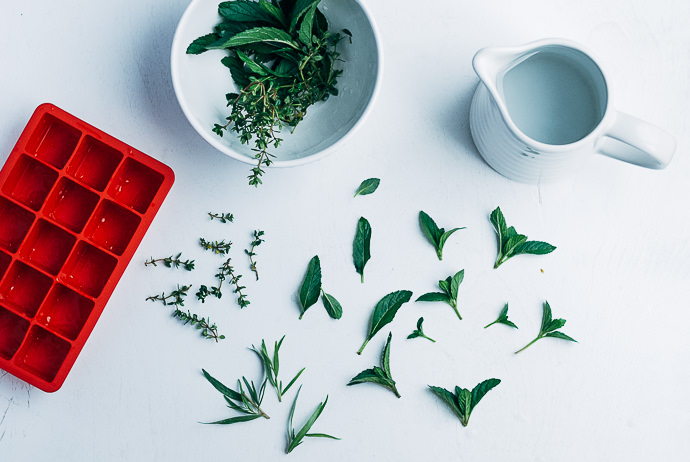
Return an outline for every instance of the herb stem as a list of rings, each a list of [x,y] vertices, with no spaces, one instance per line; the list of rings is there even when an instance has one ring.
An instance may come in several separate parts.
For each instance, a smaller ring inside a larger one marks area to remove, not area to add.
[[[356,354],[361,355],[364,349],[368,343],[370,339],[368,337],[364,342],[361,347]]]
[[[499,321],[494,321],[488,324],[489,325],[484,326],[485,329],[498,322]]]
[[[436,340],[433,339],[424,334],[421,334],[420,336],[434,343],[436,343]]]
[[[541,334],[540,336],[538,336],[524,347],[514,353],[515,354],[517,354],[521,352],[530,346],[537,341],[542,338]]]

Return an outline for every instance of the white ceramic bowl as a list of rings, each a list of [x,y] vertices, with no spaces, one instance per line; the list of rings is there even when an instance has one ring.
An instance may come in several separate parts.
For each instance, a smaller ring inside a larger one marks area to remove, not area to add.
[[[339,64],[344,71],[337,81],[339,95],[313,105],[292,134],[286,128],[280,135],[284,142],[271,152],[277,156],[272,166],[281,167],[296,166],[323,158],[350,137],[365,119],[377,94],[381,78],[382,56],[377,30],[364,5],[356,0],[321,0],[319,7],[329,21],[329,29],[335,32],[345,28],[352,32],[352,45],[346,38],[337,47],[344,62]],[[254,164],[253,142],[242,145],[234,132],[228,131],[222,138],[211,131],[215,123],[223,124],[229,112],[225,98],[226,93],[237,91],[228,69],[219,62],[228,53],[224,50],[211,50],[199,55],[186,55],[187,46],[197,37],[211,33],[214,26],[222,20],[217,11],[220,0],[193,0],[184,13],[177,28],[172,45],[171,65],[173,86],[180,105],[189,122],[201,136],[215,148],[231,157],[246,163]]]

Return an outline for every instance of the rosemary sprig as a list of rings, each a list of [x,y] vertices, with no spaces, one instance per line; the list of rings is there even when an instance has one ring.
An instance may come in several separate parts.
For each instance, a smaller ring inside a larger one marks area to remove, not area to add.
[[[179,253],[175,256],[171,256],[164,258],[155,259],[152,257],[144,263],[146,267],[147,266],[151,265],[155,267],[158,266],[157,263],[162,263],[165,267],[172,268],[178,268],[181,266],[188,271],[192,271],[195,267],[195,260],[188,260],[182,261],[181,258],[182,253]]]
[[[161,301],[164,305],[168,306],[172,305],[177,306],[184,306],[184,299],[188,294],[188,292],[192,285],[183,285],[181,288],[178,283],[177,289],[167,294],[164,292],[160,295],[150,296],[146,298],[146,301]]]
[[[301,385],[296,394],[289,416],[287,435],[287,444],[286,453],[289,453],[302,443],[305,437],[315,437],[339,440],[339,438],[327,434],[319,433],[309,433],[309,431],[323,411],[328,401],[328,395],[323,402],[319,404],[311,416],[302,428],[296,434],[293,424],[293,419],[297,401],[301,389]]]
[[[249,256],[250,264],[250,268],[255,274],[257,282],[259,280],[259,276],[256,263],[253,257],[256,256],[255,249],[258,246],[265,240],[260,237],[264,235],[264,231],[260,230],[256,230],[253,232],[254,240],[251,242],[249,250],[245,249],[245,253]]]
[[[225,242],[225,240],[217,241],[208,241],[204,238],[200,238],[199,242],[201,246],[205,250],[209,250],[216,254],[223,255],[227,255],[232,245],[232,241]]]
[[[234,220],[234,215],[230,213],[223,213],[217,214],[219,213],[208,212],[208,214],[211,220],[217,219],[222,223],[232,223]]]
[[[238,391],[232,390],[213,377],[206,371],[202,369],[204,375],[214,388],[222,394],[229,408],[230,408],[244,415],[237,416],[213,422],[207,422],[210,424],[230,424],[249,421],[262,417],[267,419],[271,419],[260,407],[263,399],[266,386],[266,379],[257,390],[253,380],[250,384],[244,376],[240,381],[238,378]],[[248,391],[244,391],[243,382]]]
[[[258,355],[262,363],[266,377],[276,391],[279,401],[282,402],[282,397],[296,381],[306,368],[302,368],[290,382],[284,388],[282,380],[278,380],[279,366],[279,349],[285,337],[284,335],[280,340],[275,342],[274,347],[274,351],[272,356],[268,354],[267,348],[264,340],[262,339],[261,349],[257,349],[253,344],[250,349]]]
[[[219,339],[225,339],[224,335],[219,335],[216,324],[210,322],[210,320],[192,313],[188,311],[184,312],[178,308],[173,312],[172,316],[180,320],[185,325],[189,324],[200,330],[200,335],[207,339],[214,339],[217,343]]]

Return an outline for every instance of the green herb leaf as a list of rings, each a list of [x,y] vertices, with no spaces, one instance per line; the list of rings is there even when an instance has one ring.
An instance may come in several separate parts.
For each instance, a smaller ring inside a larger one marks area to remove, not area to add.
[[[298,35],[299,40],[304,44],[309,46],[312,42],[312,30],[314,21],[314,17],[316,9],[316,3],[312,7],[307,10],[301,23]]]
[[[368,195],[374,193],[377,189],[380,183],[380,179],[376,178],[372,178],[365,180],[361,183],[356,192],[354,196],[355,197],[358,195]]]
[[[501,382],[499,379],[491,378],[480,383],[471,391],[467,389],[456,386],[454,393],[443,388],[428,385],[432,392],[450,407],[453,412],[458,416],[463,426],[467,426],[472,412],[476,406],[487,393]]]
[[[301,369],[288,384],[287,386],[283,387],[282,381],[278,379],[279,367],[279,350],[285,337],[284,335],[280,341],[275,341],[273,355],[269,355],[264,339],[262,339],[261,348],[257,349],[253,344],[250,349],[257,354],[263,366],[266,378],[271,385],[276,391],[278,398],[278,400],[282,402],[282,397],[296,381],[304,371],[305,367]]]
[[[356,271],[360,274],[362,284],[364,281],[364,267],[371,257],[370,250],[371,232],[371,227],[368,221],[363,216],[358,221],[356,233],[353,243],[353,260]]]
[[[381,367],[376,367],[362,371],[349,381],[348,386],[365,383],[372,383],[380,385],[394,393],[400,399],[400,395],[397,389],[395,380],[393,380],[390,369],[390,345],[392,338],[392,333],[390,333],[381,355]]]
[[[212,45],[206,48],[211,49],[237,48],[258,43],[263,43],[277,45],[279,46],[284,45],[295,49],[299,48],[298,44],[294,42],[289,34],[279,29],[272,27],[258,27],[243,31],[231,37],[223,43]]]
[[[551,337],[574,342],[578,342],[571,337],[557,330],[565,325],[566,320],[562,319],[552,319],[552,312],[548,301],[545,301],[543,305],[543,310],[542,321],[539,333],[536,338],[521,349],[515,352],[516,354],[524,350],[540,339],[546,337]]]
[[[264,2],[259,2],[243,0],[233,0],[220,3],[218,9],[218,13],[223,17],[230,21],[237,22],[260,22],[269,23],[277,25],[282,25],[280,18],[276,16],[275,11],[281,11],[271,5],[267,6]]]
[[[221,393],[229,407],[245,415],[233,417],[213,422],[209,422],[209,424],[230,424],[250,421],[262,417],[269,419],[270,417],[264,413],[260,406],[263,399],[266,383],[265,379],[258,391],[252,381],[251,383],[244,377],[238,381],[238,390],[236,391],[229,388],[213,377],[206,371],[202,369],[203,375],[215,389]],[[242,382],[246,385],[247,391],[243,389]]]
[[[302,443],[305,437],[313,437],[326,438],[338,440],[341,439],[336,437],[322,433],[309,433],[309,431],[323,411],[328,401],[328,395],[323,402],[319,404],[311,416],[301,429],[296,434],[293,424],[294,414],[298,397],[301,390],[301,386],[297,393],[289,415],[287,435],[287,442],[286,453],[289,453]]]
[[[369,327],[368,335],[357,354],[361,354],[366,345],[380,329],[389,323],[393,320],[397,312],[403,304],[409,301],[413,292],[406,290],[401,290],[390,293],[383,297],[377,304],[372,314]]]
[[[324,304],[326,310],[331,318],[336,319],[340,319],[342,316],[342,308],[339,302],[331,295],[322,290],[322,300]]]
[[[454,228],[448,231],[443,228],[438,228],[434,220],[429,215],[422,211],[420,211],[419,216],[420,227],[425,235],[435,248],[439,260],[442,260],[442,254],[444,246],[448,238],[455,232],[464,228]]]
[[[420,317],[417,322],[417,328],[406,338],[411,339],[421,337],[435,343],[436,341],[426,335],[425,334],[422,327],[423,322],[424,318]]]
[[[516,255],[527,254],[544,255],[552,252],[556,247],[545,242],[537,241],[527,241],[527,236],[518,234],[512,226],[508,228],[502,212],[498,206],[490,215],[490,220],[497,234],[498,252],[494,268],[498,268],[500,265]]]
[[[290,24],[290,32],[293,32],[297,30],[297,24],[302,16],[310,9],[318,4],[321,0],[297,0],[294,7],[292,12],[292,16]]]
[[[428,293],[424,294],[416,299],[416,302],[422,301],[425,302],[445,302],[450,304],[450,296],[445,293],[435,292],[431,292],[433,293]]]
[[[186,53],[195,55],[200,54],[208,50],[207,47],[215,43],[220,39],[219,35],[215,33],[211,33],[200,37],[194,40],[187,48]]]
[[[508,320],[508,304],[507,302],[496,320],[488,324],[483,328],[487,328],[492,325],[498,323],[502,324],[518,329],[517,325],[515,325],[512,321]]]
[[[301,311],[300,320],[308,308],[315,304],[318,300],[321,289],[321,270],[320,261],[318,256],[314,256],[310,261],[308,267],[305,277],[299,292],[299,298]]]
[[[445,302],[451,306],[460,320],[463,320],[459,312],[457,303],[459,288],[464,279],[464,269],[459,271],[453,276],[449,276],[444,280],[440,280],[438,284],[443,293],[435,292],[425,294],[419,297],[416,301],[429,302]]]

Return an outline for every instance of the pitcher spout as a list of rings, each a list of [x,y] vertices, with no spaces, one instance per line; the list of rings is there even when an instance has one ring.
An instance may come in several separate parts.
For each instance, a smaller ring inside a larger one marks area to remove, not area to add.
[[[480,79],[489,89],[493,93],[502,77],[505,73],[514,63],[517,57],[515,49],[497,48],[482,48],[475,55],[472,62],[474,70]]]

